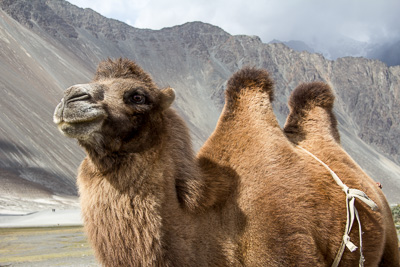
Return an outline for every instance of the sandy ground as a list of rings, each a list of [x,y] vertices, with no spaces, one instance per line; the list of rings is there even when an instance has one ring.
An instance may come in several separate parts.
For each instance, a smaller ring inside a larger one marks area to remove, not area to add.
[[[29,267],[50,266],[99,266],[94,259],[93,252],[88,243],[82,227],[82,221],[79,209],[71,209],[65,210],[51,209],[38,212],[22,214],[0,214],[0,266],[25,266]]]
[[[83,230],[80,209],[69,209],[65,210],[52,209],[20,215],[12,214],[0,214],[0,267],[9,266],[24,266],[28,267],[55,266],[100,266],[96,261],[93,255],[93,251],[88,244],[87,239]]]
[[[88,243],[82,227],[59,227],[49,228],[42,227],[38,228],[0,228],[0,266],[25,266],[29,267],[42,266],[99,266],[94,259],[93,252]]]

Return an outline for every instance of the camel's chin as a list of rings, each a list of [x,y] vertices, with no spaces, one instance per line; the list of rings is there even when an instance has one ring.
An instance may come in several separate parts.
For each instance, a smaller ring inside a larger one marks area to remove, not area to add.
[[[63,121],[58,124],[58,129],[66,136],[71,138],[82,139],[88,139],[95,132],[100,130],[102,122],[102,119],[95,119],[93,120],[87,121],[71,122],[67,122]]]

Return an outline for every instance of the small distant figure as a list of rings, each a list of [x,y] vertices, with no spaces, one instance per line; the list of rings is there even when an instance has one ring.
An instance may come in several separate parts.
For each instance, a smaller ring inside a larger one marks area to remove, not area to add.
[[[55,209],[52,209],[52,212],[55,212]]]

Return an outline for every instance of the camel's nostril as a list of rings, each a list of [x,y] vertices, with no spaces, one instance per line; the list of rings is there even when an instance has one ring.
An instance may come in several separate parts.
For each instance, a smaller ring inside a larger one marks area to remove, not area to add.
[[[68,103],[72,102],[77,101],[87,100],[91,98],[89,94],[85,93],[79,93],[77,94],[73,94],[67,97],[66,102]]]
[[[90,89],[90,85],[86,84],[80,84],[71,87],[65,91],[64,98],[65,103],[69,103],[70,102],[87,100],[91,98],[90,94],[89,93]]]

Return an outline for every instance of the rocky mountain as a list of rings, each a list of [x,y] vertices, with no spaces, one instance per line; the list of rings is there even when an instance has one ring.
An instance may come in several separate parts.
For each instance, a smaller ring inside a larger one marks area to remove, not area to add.
[[[275,39],[271,41],[270,40],[269,44],[276,43],[281,43],[285,45],[295,51],[301,52],[305,51],[311,53],[315,53],[316,51],[306,43],[302,41],[298,40],[294,40],[286,41],[286,42]]]
[[[311,41],[301,41],[299,40],[281,41],[275,39],[268,43],[281,43],[298,52],[307,51],[311,53],[321,53],[326,59],[335,60],[341,57],[349,56],[356,57],[364,57],[370,59],[376,59],[381,61],[390,66],[395,66],[400,65],[400,40],[395,41],[376,43],[370,43],[358,41],[352,39],[344,36],[331,40],[325,40],[321,42],[317,40]]]
[[[295,51],[282,44],[264,44],[257,36],[234,36],[215,26],[198,22],[194,22],[157,31],[133,28],[121,22],[104,17],[90,9],[81,9],[63,0],[0,0],[0,112],[0,209],[7,210],[40,208],[44,205],[72,205],[71,197],[76,196],[75,179],[76,169],[84,155],[76,143],[63,137],[52,123],[52,113],[64,90],[72,84],[90,82],[99,61],[106,58],[126,57],[134,60],[150,73],[161,87],[170,86],[177,90],[175,107],[190,126],[195,148],[199,148],[213,130],[223,105],[226,81],[234,72],[247,64],[268,69],[275,80],[275,110],[278,120],[283,124],[288,112],[286,102],[291,91],[301,82],[320,80],[328,82],[335,90],[337,97],[335,109],[339,122],[343,145],[350,155],[376,180],[382,183],[384,191],[391,203],[400,203],[400,156],[398,151],[400,130],[400,67],[388,67],[380,61],[361,58],[341,58],[335,61],[325,59],[322,55]]]

